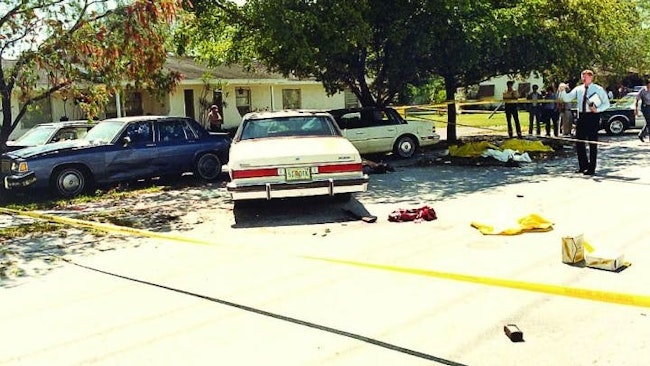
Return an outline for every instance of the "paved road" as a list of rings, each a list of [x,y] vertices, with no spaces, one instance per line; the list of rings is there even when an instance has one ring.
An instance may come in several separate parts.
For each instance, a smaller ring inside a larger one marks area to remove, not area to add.
[[[380,220],[373,224],[353,220],[342,212],[338,203],[306,200],[232,210],[232,205],[198,208],[184,218],[194,223],[192,229],[170,233],[211,243],[204,245],[162,239],[127,237],[117,250],[65,255],[71,262],[0,288],[0,364],[51,365],[99,364],[104,365],[320,365],[601,365],[642,365],[650,358],[650,316],[645,306],[629,306],[440,278],[440,272],[558,285],[571,295],[573,287],[647,296],[650,285],[650,254],[648,250],[647,199],[650,189],[650,144],[641,145],[632,135],[619,138],[605,138],[613,144],[602,147],[598,176],[573,175],[574,159],[563,159],[516,168],[439,166],[398,168],[396,172],[372,177],[370,190],[355,199]],[[624,252],[632,266],[618,273],[562,264],[560,236],[581,231],[596,248],[611,247]],[[510,236],[484,236],[469,225],[474,220],[507,222],[534,212],[554,222],[554,231]],[[394,209],[418,207],[426,204],[436,209],[437,221],[392,223],[385,218]],[[426,273],[401,272],[342,264],[322,259],[337,259],[435,271]],[[503,325],[514,322],[524,333],[524,342],[512,343],[504,334]],[[205,203],[220,198],[222,187],[205,192]]]

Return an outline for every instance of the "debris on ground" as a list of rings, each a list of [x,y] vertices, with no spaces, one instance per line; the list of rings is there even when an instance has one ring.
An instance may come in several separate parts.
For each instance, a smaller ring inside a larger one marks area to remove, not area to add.
[[[489,221],[475,221],[471,222],[471,226],[477,229],[484,235],[515,235],[527,232],[543,232],[553,230],[553,223],[537,214],[530,214],[513,221],[507,218],[502,218],[494,217]]]
[[[395,222],[415,221],[418,222],[423,220],[426,221],[431,221],[437,219],[437,215],[434,209],[426,205],[419,208],[409,209],[400,209],[396,210],[389,214],[388,221]]]
[[[396,170],[392,166],[386,163],[382,162],[378,163],[367,159],[363,159],[362,162],[363,172],[366,174],[384,174],[388,172],[393,172]]]

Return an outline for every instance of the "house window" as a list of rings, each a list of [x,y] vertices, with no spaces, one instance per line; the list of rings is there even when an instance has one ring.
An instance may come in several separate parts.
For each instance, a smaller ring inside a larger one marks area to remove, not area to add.
[[[345,108],[347,109],[359,107],[359,102],[357,97],[351,90],[347,89],[344,92]]]
[[[241,88],[237,88],[235,93],[236,95],[236,107],[240,115],[242,116],[251,111],[251,93],[250,89]]]
[[[479,87],[477,95],[478,98],[483,98],[494,97],[495,91],[495,85],[493,84],[488,84],[484,85],[479,85]]]
[[[21,121],[24,128],[30,128],[40,123],[49,122],[53,122],[52,115],[52,111],[51,102],[49,98],[45,98],[40,100],[33,103],[23,117]]]
[[[282,95],[283,109],[301,109],[301,98],[300,89],[282,89]]]

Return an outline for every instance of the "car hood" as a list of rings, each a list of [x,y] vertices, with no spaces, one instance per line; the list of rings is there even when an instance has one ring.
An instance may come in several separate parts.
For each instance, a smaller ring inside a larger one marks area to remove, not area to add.
[[[9,152],[8,155],[17,158],[30,158],[35,156],[51,154],[52,153],[57,153],[68,150],[84,148],[92,146],[94,145],[89,141],[81,139],[74,140],[69,140],[53,143],[28,147]]]
[[[300,137],[296,138],[277,138],[257,139],[240,141],[231,145],[229,166],[234,169],[265,166],[275,166],[320,163],[345,162],[362,162],[358,150],[352,145],[350,141],[342,137]]]

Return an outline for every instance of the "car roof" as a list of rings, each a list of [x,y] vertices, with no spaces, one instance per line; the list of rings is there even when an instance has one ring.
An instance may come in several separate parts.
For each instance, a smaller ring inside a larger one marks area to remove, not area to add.
[[[78,126],[76,127],[94,126],[95,122],[90,122],[87,120],[75,120],[73,121],[48,122],[38,124],[34,127],[73,127]]]
[[[330,116],[330,113],[320,110],[281,110],[279,111],[269,111],[251,112],[246,114],[243,118],[247,120],[264,119],[268,118],[285,117],[293,117],[309,115],[320,116]]]
[[[373,111],[390,109],[394,109],[395,108],[388,106],[384,106],[386,107],[363,107],[345,108],[329,110],[328,112],[332,114],[339,114],[356,112],[367,111]]]
[[[106,119],[101,121],[110,121],[129,122],[140,121],[161,120],[170,119],[189,118],[187,117],[173,116],[151,115],[147,115],[143,116],[132,116],[112,118]]]

